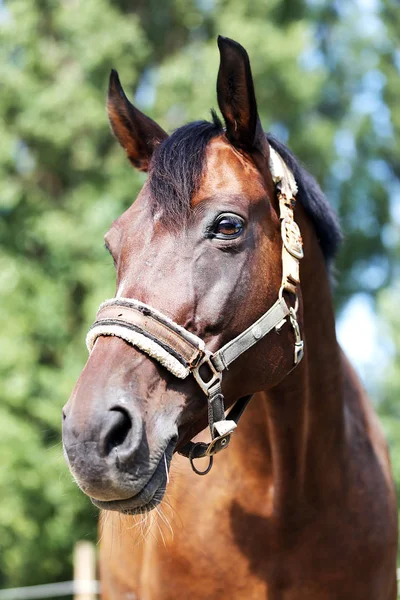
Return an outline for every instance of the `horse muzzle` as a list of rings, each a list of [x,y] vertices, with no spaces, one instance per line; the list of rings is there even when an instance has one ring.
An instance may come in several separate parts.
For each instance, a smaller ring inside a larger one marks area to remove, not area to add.
[[[91,497],[93,504],[99,508],[105,510],[112,510],[127,514],[137,514],[149,512],[151,510],[161,502],[164,496],[169,477],[168,475],[170,464],[176,443],[176,438],[172,438],[165,450],[161,454],[155,468],[148,479],[143,485],[139,492],[127,498],[104,501]]]
[[[73,416],[68,414],[68,408],[64,411],[63,428],[63,438],[64,452],[71,471],[78,485],[99,508],[129,513],[143,512],[152,508],[162,500],[167,482],[170,463],[177,439],[175,431],[165,439],[160,439],[156,449],[150,451],[144,423],[134,404],[118,404],[92,416],[89,424],[85,419],[85,426],[81,428]]]

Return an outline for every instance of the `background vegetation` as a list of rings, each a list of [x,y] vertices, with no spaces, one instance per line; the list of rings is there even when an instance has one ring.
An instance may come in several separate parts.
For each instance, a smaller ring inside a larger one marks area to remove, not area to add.
[[[63,461],[60,440],[60,412],[87,357],[83,338],[100,301],[114,294],[114,273],[111,259],[103,248],[102,236],[112,222],[134,199],[144,179],[129,167],[109,130],[104,105],[109,70],[117,67],[125,88],[138,105],[169,131],[191,119],[208,118],[208,109],[216,106],[215,83],[219,60],[215,36],[220,33],[240,41],[250,53],[263,124],[291,147],[317,177],[341,216],[346,239],[338,263],[336,299],[338,312],[360,297],[374,302],[382,360],[368,383],[389,437],[396,479],[400,485],[400,317],[397,309],[400,298],[399,250],[400,197],[398,180],[400,172],[400,56],[398,41],[400,10],[396,0],[251,0],[10,0],[0,5],[0,180],[0,459],[0,588],[69,579],[71,547],[76,539],[96,537],[96,511],[75,487]]]

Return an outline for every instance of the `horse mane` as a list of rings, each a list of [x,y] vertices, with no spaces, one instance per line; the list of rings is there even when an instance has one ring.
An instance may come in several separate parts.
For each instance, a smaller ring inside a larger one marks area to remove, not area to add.
[[[171,136],[161,143],[154,153],[150,167],[149,182],[154,212],[161,212],[163,220],[177,224],[190,215],[191,199],[199,188],[204,165],[207,146],[211,139],[224,131],[222,124],[216,113],[212,110],[212,122],[198,121],[187,124],[174,131]],[[279,153],[293,173],[298,186],[298,200],[302,205],[312,222],[327,264],[331,264],[339,248],[342,238],[342,234],[337,216],[317,182],[285,145],[267,132],[266,136],[270,145]]]

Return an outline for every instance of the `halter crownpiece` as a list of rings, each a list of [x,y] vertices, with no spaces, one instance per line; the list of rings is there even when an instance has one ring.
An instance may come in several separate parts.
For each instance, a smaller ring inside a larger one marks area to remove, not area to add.
[[[303,256],[302,241],[300,231],[294,219],[295,197],[297,193],[297,186],[293,175],[279,154],[270,146],[270,170],[277,192],[280,214],[282,242],[282,280],[277,300],[271,308],[247,329],[214,353],[207,350],[204,341],[152,307],[135,299],[125,298],[110,299],[101,304],[94,323],[89,330],[86,339],[87,348],[90,353],[98,337],[105,336],[119,337],[152,357],[178,378],[184,379],[191,374],[207,397],[209,426],[211,435],[211,443],[189,442],[178,452],[189,458],[193,471],[204,476],[212,467],[214,454],[228,446],[232,435],[251,397],[240,398],[226,417],[221,385],[223,371],[243,353],[272,331],[278,332],[288,318],[294,334],[294,367],[300,362],[305,352],[297,319],[298,298],[297,287],[300,283],[299,261]],[[209,456],[210,461],[206,470],[202,472],[195,467],[194,459]],[[292,294],[295,301],[294,309],[285,301],[284,292]]]

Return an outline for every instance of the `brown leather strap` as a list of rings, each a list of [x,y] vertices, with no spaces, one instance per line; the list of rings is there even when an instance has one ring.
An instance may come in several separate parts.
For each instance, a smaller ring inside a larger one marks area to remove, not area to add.
[[[97,314],[96,322],[93,324],[91,329],[99,325],[108,324],[120,324],[138,331],[163,346],[175,356],[186,364],[191,368],[197,364],[203,354],[200,348],[177,332],[166,322],[162,322],[136,307],[115,304],[101,308]]]

